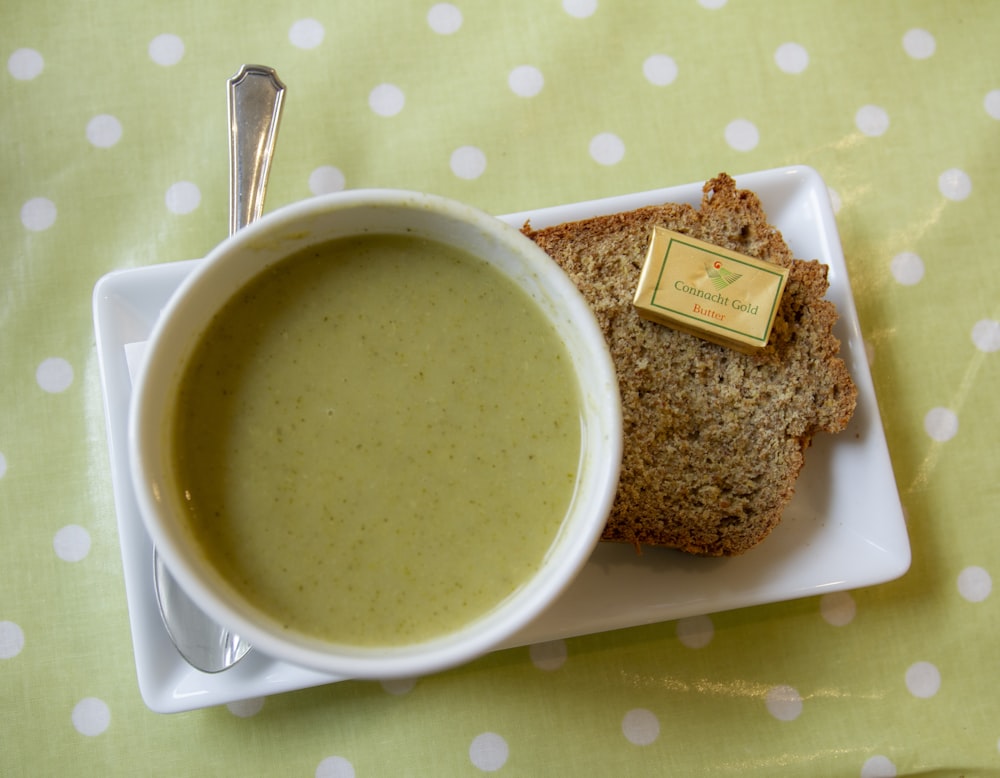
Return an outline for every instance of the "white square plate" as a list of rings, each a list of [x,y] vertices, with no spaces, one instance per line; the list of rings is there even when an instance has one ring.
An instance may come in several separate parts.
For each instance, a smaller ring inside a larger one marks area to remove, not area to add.
[[[818,259],[829,266],[830,298],[838,306],[840,318],[835,331],[842,342],[842,354],[859,389],[858,408],[847,430],[836,436],[820,434],[809,449],[794,497],[780,524],[764,542],[741,557],[718,559],[695,558],[666,549],[645,549],[640,556],[628,545],[600,544],[575,582],[550,609],[505,645],[511,647],[877,584],[901,576],[910,565],[910,546],[826,184],[813,169],[797,166],[738,176],[737,186],[755,191],[797,258]],[[276,661],[254,650],[236,667],[214,676],[190,668],[172,646],[160,620],[152,584],[152,546],[142,524],[129,479],[126,430],[131,386],[129,362],[141,357],[141,346],[170,295],[200,259],[111,272],[99,281],[94,290],[94,316],[125,581],[139,686],[144,701],[155,712],[177,712],[344,680]],[[666,202],[701,203],[701,183],[509,215],[501,218],[518,228],[529,218],[534,228]]]

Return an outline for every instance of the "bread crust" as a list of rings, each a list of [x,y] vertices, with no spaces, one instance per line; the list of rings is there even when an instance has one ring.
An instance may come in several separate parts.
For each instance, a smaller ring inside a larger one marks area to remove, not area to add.
[[[843,431],[854,411],[858,392],[839,353],[840,343],[832,332],[838,311],[824,296],[828,287],[826,265],[794,258],[779,231],[770,224],[756,194],[740,189],[725,172],[705,184],[700,208],[671,203],[534,230],[527,223],[522,231],[546,251],[570,276],[591,306],[607,340],[618,374],[622,398],[625,438],[620,486],[603,535],[603,540],[674,548],[702,556],[740,555],[763,540],[777,524],[792,495],[808,447],[815,433]],[[754,354],[744,354],[640,318],[631,304],[653,229],[657,225],[791,270],[768,345]]]

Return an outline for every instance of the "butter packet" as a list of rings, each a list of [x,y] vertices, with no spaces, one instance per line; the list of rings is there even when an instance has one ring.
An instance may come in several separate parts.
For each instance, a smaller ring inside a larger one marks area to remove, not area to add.
[[[736,350],[751,353],[767,344],[788,275],[788,269],[743,255],[660,227],[655,226],[633,303],[640,316]]]

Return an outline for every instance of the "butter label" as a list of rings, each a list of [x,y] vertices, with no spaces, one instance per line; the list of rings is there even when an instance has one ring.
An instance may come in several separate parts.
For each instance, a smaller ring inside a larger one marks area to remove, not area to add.
[[[788,270],[660,227],[655,227],[634,300],[634,306],[640,316],[741,351],[753,351],[766,345],[768,340],[788,276]]]

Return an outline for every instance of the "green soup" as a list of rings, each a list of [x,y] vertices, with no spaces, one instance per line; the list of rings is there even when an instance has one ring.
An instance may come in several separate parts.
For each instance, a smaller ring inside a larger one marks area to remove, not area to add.
[[[495,608],[538,568],[555,538],[573,494],[581,447],[580,402],[568,353],[558,335],[522,289],[482,260],[440,244],[399,236],[368,236],[337,241],[291,256],[252,281],[213,320],[183,378],[176,407],[173,459],[180,489],[186,494],[191,527],[210,560],[230,583],[289,630],[357,646],[390,645],[427,639],[446,633]]]

